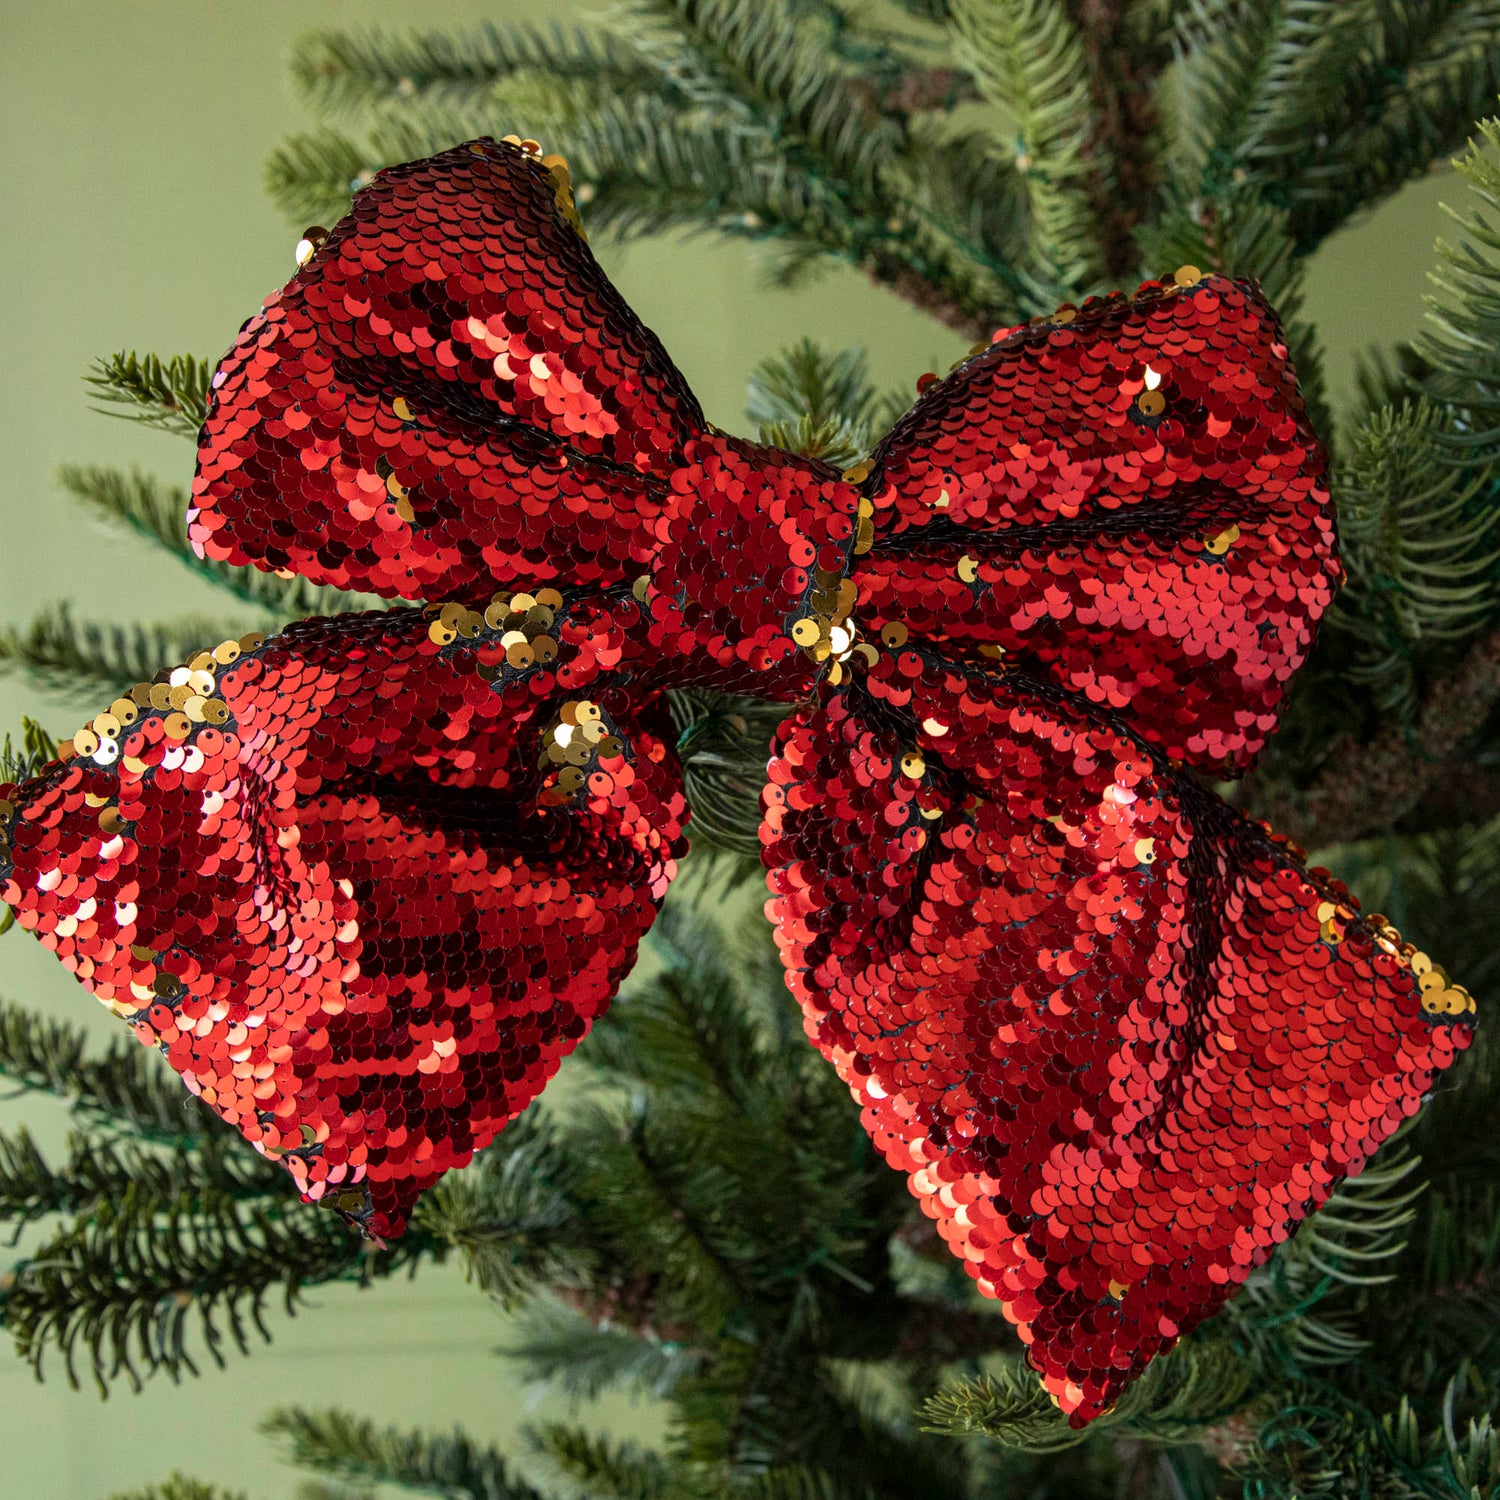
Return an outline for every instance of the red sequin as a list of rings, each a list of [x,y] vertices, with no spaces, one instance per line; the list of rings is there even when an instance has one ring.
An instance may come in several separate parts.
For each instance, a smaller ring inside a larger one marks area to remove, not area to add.
[[[811,1036],[863,1104],[865,1124],[986,1294],[999,1299],[1057,1402],[1081,1423],[1206,1314],[1400,1124],[1471,1036],[1473,1000],[1389,928],[1363,919],[1345,890],[1182,771],[1241,772],[1264,745],[1339,578],[1331,501],[1275,316],[1252,285],[1191,271],[1009,331],[924,393],[864,467],[851,473],[713,432],[656,340],[623,305],[574,228],[562,167],[520,146],[480,142],[382,173],[225,357],[201,441],[189,535],[205,555],[443,605],[303,623],[268,641],[225,642],[110,704],[34,781],[0,789],[0,896],[227,1121],[371,1234],[398,1234],[417,1195],[525,1108],[612,995],[674,872],[686,811],[662,693],[698,681],[799,705],[777,737],[762,828],[778,939]]]

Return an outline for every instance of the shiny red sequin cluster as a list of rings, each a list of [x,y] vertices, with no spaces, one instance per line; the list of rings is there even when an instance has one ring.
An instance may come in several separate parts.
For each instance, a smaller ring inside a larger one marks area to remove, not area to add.
[[[862,607],[876,619],[897,618],[931,643],[1017,654],[1100,710],[1127,713],[1135,730],[1174,758],[1222,775],[1244,770],[1273,731],[1285,686],[1306,655],[1340,576],[1322,451],[1309,428],[1275,317],[1252,288],[1215,277],[1184,287],[1147,285],[1139,298],[1080,313],[1063,310],[1064,323],[1000,332],[995,347],[928,392],[882,445],[873,497],[878,546],[860,573]]]
[[[953,666],[910,647],[882,659],[853,690],[787,725],[771,768],[765,835],[777,895],[768,908],[811,1036],[864,1104],[864,1123],[891,1164],[911,1174],[913,1190],[984,1292],[1001,1300],[1058,1403],[1087,1417],[1102,1411],[1148,1360],[1198,1321],[1409,1114],[1468,1035],[1428,1021],[1395,936],[1369,927],[1338,883],[1306,871],[1288,850],[1073,701]]]
[[[182,1075],[187,1085],[267,1156],[283,1161],[308,1200],[327,1198],[374,1236],[399,1235],[415,1197],[449,1168],[462,1165],[537,1095],[615,992],[674,872],[686,807],[668,746],[604,672],[600,658],[618,661],[623,634],[606,609],[577,608],[559,622],[568,670],[491,686],[474,668],[497,649],[492,631],[446,653],[430,636],[430,620],[415,610],[306,622],[266,641],[226,642],[161,683],[121,699],[75,740],[73,757],[25,788],[10,830],[8,901],[64,963]],[[569,787],[567,763],[539,766],[535,747],[580,707],[627,732],[579,757],[592,773]]]
[[[651,528],[663,502],[661,484],[685,441],[704,426],[699,408],[663,352],[602,275],[582,238],[558,218],[555,177],[523,152],[499,148],[457,151],[382,173],[299,274],[249,322],[213,377],[214,405],[201,437],[188,535],[203,556],[293,571],[320,582],[392,596],[425,597],[487,590],[493,580],[608,582],[637,574],[652,554]]]
[[[1238,773],[1262,749],[1339,578],[1331,503],[1276,319],[1254,286],[1193,271],[1007,331],[926,391],[868,462],[848,472],[712,431],[666,355],[611,288],[576,230],[563,164],[522,144],[481,142],[382,173],[239,339],[217,372],[188,524],[204,555],[440,604],[300,624],[269,641],[225,642],[112,703],[32,782],[0,789],[0,894],[77,975],[244,1135],[370,1233],[397,1234],[420,1190],[482,1146],[535,1095],[614,992],[674,872],[686,810],[661,695],[669,685],[704,681],[796,705],[774,748],[763,832],[778,940],[811,1037],[851,1086],[871,1133],[988,1296],[999,1298],[1054,1399],[1082,1423],[1227,1294],[1409,1114],[1471,1034],[1473,1000],[1296,851],[1223,805],[1183,768]]]

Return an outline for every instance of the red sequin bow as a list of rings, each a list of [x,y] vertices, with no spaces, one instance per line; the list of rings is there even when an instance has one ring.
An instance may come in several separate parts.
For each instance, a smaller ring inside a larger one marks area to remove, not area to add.
[[[311,621],[213,648],[112,703],[35,780],[0,790],[0,882],[19,919],[252,1143],[373,1235],[397,1235],[420,1192],[483,1145],[533,1099],[615,992],[674,872],[687,813],[662,692],[701,682],[792,704],[769,763],[763,835],[777,939],[810,1036],[860,1101],[865,1126],[987,1296],[998,1298],[1058,1403],[1081,1423],[1206,1314],[1398,1126],[1471,1036],[1472,1000],[1285,843],[1217,800],[1191,772],[1242,773],[1265,744],[1340,575],[1322,451],[1308,425],[1276,318],[1253,285],[1192,271],[1009,330],[932,386],[856,472],[720,434],[590,255],[555,163],[514,145],[479,142],[384,172],[240,336],[215,375],[188,525],[200,554],[384,595],[452,602]]]

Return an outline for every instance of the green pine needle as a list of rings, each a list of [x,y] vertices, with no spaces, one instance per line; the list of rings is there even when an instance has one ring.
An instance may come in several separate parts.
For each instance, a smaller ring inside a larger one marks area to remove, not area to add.
[[[585,1495],[611,1500],[686,1500],[692,1493],[685,1476],[661,1457],[628,1442],[616,1442],[563,1423],[547,1423],[529,1430],[530,1445]]]
[[[507,1359],[514,1361],[524,1381],[561,1392],[573,1401],[590,1401],[613,1389],[660,1399],[668,1398],[681,1378],[700,1367],[703,1353],[658,1335],[594,1323],[568,1304],[542,1296],[528,1300],[518,1317],[516,1337],[501,1348]]]
[[[206,1190],[173,1198],[159,1197],[135,1182],[121,1197],[96,1204],[18,1265],[0,1303],[0,1321],[40,1378],[50,1352],[60,1353],[69,1383],[77,1386],[82,1365],[102,1396],[117,1378],[138,1390],[145,1376],[159,1370],[174,1378],[199,1371],[195,1347],[221,1366],[229,1349],[248,1354],[253,1337],[270,1340],[266,1316],[273,1297],[290,1315],[309,1285],[372,1274],[359,1242],[333,1214],[292,1206],[287,1214]]]
[[[0,1077],[10,1084],[51,1094],[65,1102],[78,1121],[94,1131],[120,1129],[142,1139],[168,1143],[193,1143],[216,1126],[212,1116],[156,1055],[124,1036],[95,1053],[82,1027],[49,1019],[11,1000],[0,998]]]
[[[65,1160],[54,1168],[24,1127],[13,1134],[0,1133],[0,1224],[15,1229],[48,1216],[89,1214],[133,1190],[159,1202],[193,1201],[210,1191],[241,1200],[286,1197],[287,1174],[243,1146],[225,1130],[216,1130],[199,1141],[178,1144],[171,1152],[148,1148],[135,1142],[73,1132],[69,1136]]]
[[[206,416],[213,363],[189,354],[166,358],[123,351],[95,362],[86,380],[101,411],[194,440]]]
[[[24,631],[0,630],[0,671],[19,670],[40,687],[81,700],[106,701],[140,682],[151,680],[159,671],[181,664],[197,651],[210,646],[228,634],[222,626],[199,618],[147,625],[75,623],[67,604],[57,604],[41,612]]]
[[[1470,190],[1464,207],[1449,210],[1463,236],[1457,244],[1438,240],[1439,267],[1431,278],[1436,290],[1427,297],[1429,330],[1418,340],[1417,353],[1427,366],[1423,385],[1430,396],[1454,412],[1454,423],[1444,437],[1458,459],[1468,464],[1491,465],[1500,455],[1500,118],[1480,121],[1475,142],[1457,165]]]
[[[497,1450],[476,1446],[459,1431],[446,1438],[378,1426],[373,1423],[333,1409],[314,1412],[298,1408],[284,1408],[271,1413],[262,1424],[263,1431],[282,1440],[292,1463],[358,1482],[389,1483],[471,1500],[545,1500],[541,1493],[512,1474],[505,1458]]]
[[[115,1492],[110,1500],[247,1500],[245,1492],[228,1490],[178,1473],[174,1473],[163,1482],[127,1492]]]
[[[1339,449],[1343,461],[1333,477],[1349,581],[1329,622],[1356,641],[1354,679],[1369,684],[1379,702],[1396,711],[1409,708],[1421,683],[1420,670],[1484,630],[1500,605],[1500,550],[1497,546],[1495,482],[1483,473],[1457,468],[1445,458],[1446,419],[1426,400],[1373,411]]]
[[[702,689],[674,689],[667,693],[678,735],[677,749],[692,814],[689,830],[696,850],[757,858],[760,853],[761,796],[765,784],[772,732],[786,716],[786,706]]]
[[[649,86],[653,76],[623,43],[605,34],[565,29],[555,23],[545,29],[519,24],[498,27],[487,23],[465,31],[405,33],[316,31],[303,35],[294,46],[291,63],[292,78],[301,96],[321,114],[354,116],[392,103],[409,108],[480,108],[490,103],[497,84],[520,72],[540,72],[556,78],[584,78],[607,82],[617,89]]]
[[[57,741],[33,719],[23,716],[21,745],[17,749],[13,744],[11,735],[7,733],[0,747],[0,782],[20,783],[36,775],[57,756]]]
[[[1227,1344],[1189,1340],[1168,1354],[1158,1356],[1122,1395],[1114,1408],[1081,1431],[1070,1427],[1043,1387],[1036,1372],[1019,1360],[1006,1362],[982,1376],[952,1383],[926,1402],[921,1412],[928,1430],[956,1434],[981,1432],[1009,1446],[1032,1452],[1053,1452],[1077,1445],[1095,1434],[1117,1429],[1169,1444],[1191,1439],[1207,1427],[1238,1411],[1249,1393],[1252,1373],[1240,1352]]]
[[[954,0],[951,9],[963,56],[986,96],[1015,122],[1014,162],[1029,201],[1031,250],[1035,272],[1059,290],[1058,301],[1080,290],[1093,279],[1098,263],[1096,228],[1088,205],[1085,178],[1089,170],[1104,170],[1097,145],[1090,147],[1091,119],[1087,69],[1078,31],[1062,0]]]
[[[1307,251],[1358,208],[1369,206],[1464,143],[1476,118],[1492,106],[1500,86],[1500,6],[1492,0],[1360,0],[1332,9],[1318,0],[1288,0],[1286,29],[1247,135],[1244,158],[1252,171],[1270,179],[1292,212],[1298,247]]]
[[[342,132],[325,129],[287,137],[272,153],[265,166],[265,187],[274,204],[287,219],[300,224],[331,224],[347,213],[352,195],[368,183],[387,161],[371,159],[371,153]]]
[[[574,1287],[587,1284],[595,1266],[593,1244],[582,1226],[578,1190],[588,1159],[576,1141],[567,1141],[535,1110],[514,1123],[462,1173],[449,1173],[422,1197],[412,1216],[412,1228],[461,1253],[478,1288],[508,1306],[540,1285]]]

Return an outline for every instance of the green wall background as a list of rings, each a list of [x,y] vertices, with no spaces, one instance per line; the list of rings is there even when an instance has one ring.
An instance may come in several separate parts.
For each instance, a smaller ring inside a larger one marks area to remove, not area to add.
[[[286,84],[286,51],[298,32],[323,25],[449,26],[479,20],[571,20],[579,6],[467,0],[53,0],[44,6],[1,0],[0,138],[5,212],[0,218],[0,622],[21,625],[44,603],[67,598],[80,618],[123,621],[224,610],[217,594],[144,545],[104,531],[59,495],[52,478],[61,462],[132,463],[186,484],[193,458],[186,444],[91,412],[79,379],[92,357],[121,348],[217,355],[264,296],[290,275],[297,228],[280,221],[260,191],[261,164],[278,137],[307,123]],[[254,1430],[257,1416],[278,1403],[338,1404],[385,1421],[445,1428],[457,1421],[504,1444],[527,1419],[564,1414],[562,1403],[522,1389],[492,1351],[506,1339],[506,1322],[451,1269],[363,1292],[341,1287],[318,1292],[295,1322],[272,1314],[276,1342],[180,1386],[154,1380],[141,1396],[70,1391],[55,1363],[44,1385],[0,1347],[0,1496],[90,1500],[162,1477],[174,1467],[268,1498],[293,1493],[295,1478]],[[715,423],[741,431],[744,379],[757,361],[805,332],[829,346],[862,343],[880,382],[907,385],[962,353],[962,341],[848,269],[831,271],[797,294],[764,291],[754,247],[678,239],[595,250],[632,305],[663,339]],[[1326,334],[1334,391],[1347,391],[1357,348],[1409,336],[1420,325],[1425,275],[1458,185],[1444,169],[1330,241],[1312,266],[1309,307]],[[87,1023],[106,1036],[116,1024],[22,933],[0,939],[0,993]],[[59,735],[73,732],[97,706],[52,699],[13,679],[0,679],[0,733],[29,711]],[[61,1112],[32,1099],[0,1102],[0,1126],[25,1120],[46,1143],[61,1141]],[[653,1429],[651,1410],[617,1401],[604,1414],[616,1428]]]

